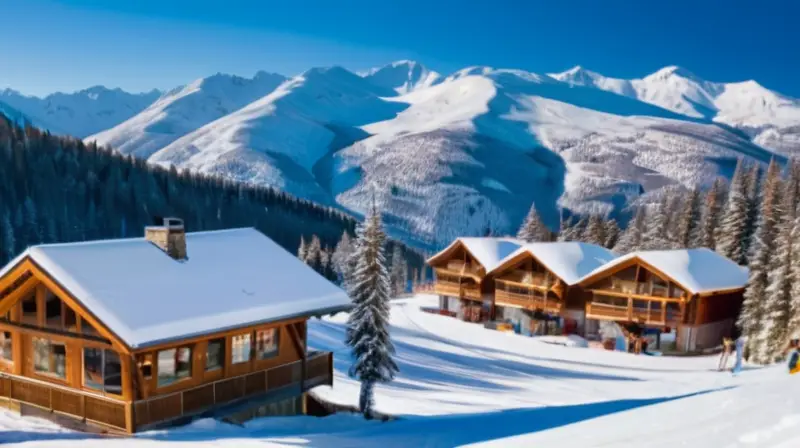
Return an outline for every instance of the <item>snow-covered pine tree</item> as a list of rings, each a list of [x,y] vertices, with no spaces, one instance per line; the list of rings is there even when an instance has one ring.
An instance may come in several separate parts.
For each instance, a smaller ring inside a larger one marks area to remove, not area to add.
[[[575,226],[574,221],[572,217],[565,217],[567,218],[562,218],[557,238],[557,241],[570,241],[574,240],[574,236],[575,232],[574,227]]]
[[[405,292],[407,281],[407,262],[403,255],[401,247],[399,245],[395,245],[392,253],[390,274],[391,290],[393,295],[396,296]]]
[[[353,244],[349,233],[345,230],[335,248],[331,258],[332,265],[339,279],[339,284],[344,284],[347,277],[350,257],[353,251]]]
[[[692,246],[692,236],[699,222],[700,216],[700,204],[699,189],[695,186],[686,198],[684,202],[677,220],[677,225],[675,239],[676,246],[680,248],[687,248]]]
[[[647,219],[647,211],[645,206],[641,205],[636,208],[636,213],[629,223],[627,227],[622,233],[618,241],[613,250],[620,254],[625,254],[640,250],[642,247],[642,239],[645,223]]]
[[[669,206],[670,202],[669,195],[664,194],[659,203],[653,206],[647,213],[647,218],[644,231],[642,235],[642,250],[662,250],[672,248],[672,244],[667,238],[667,229],[668,221],[665,213]]]
[[[352,255],[355,266],[348,290],[353,303],[348,322],[346,341],[351,348],[354,362],[350,369],[350,375],[358,378],[361,383],[359,406],[361,412],[368,420],[372,415],[374,385],[379,382],[389,382],[399,369],[392,358],[394,350],[388,330],[390,286],[390,280],[384,253],[385,236],[380,215],[373,204],[363,223],[358,225],[355,249]]]
[[[603,246],[611,250],[617,243],[619,239],[621,230],[616,220],[612,218],[607,219],[604,224],[605,230],[605,240]]]
[[[588,226],[589,218],[586,216],[582,216],[577,222],[571,229],[572,233],[571,239],[567,241],[584,241],[584,235]]]
[[[2,253],[0,253],[0,262],[4,264],[13,259],[16,254],[15,245],[14,231],[9,212],[5,211],[2,216],[2,221],[0,221],[0,244],[2,248]]]
[[[322,246],[320,238],[314,233],[311,240],[307,246],[306,263],[319,273],[323,272],[322,258],[321,257]]]
[[[535,207],[535,204],[532,204],[528,214],[522,224],[517,234],[517,238],[529,242],[544,242],[552,240],[552,233],[548,227],[544,225]]]
[[[682,207],[682,203],[680,195],[671,190],[666,191],[662,211],[664,222],[664,231],[663,235],[665,242],[665,248],[669,248],[686,247],[684,246],[679,246],[678,239],[678,227],[680,223],[679,217]]]
[[[300,243],[298,249],[297,256],[299,259],[305,263],[307,262],[308,251],[308,247],[303,236],[301,234]]]
[[[722,178],[717,178],[712,185],[706,195],[699,223],[694,234],[692,247],[705,247],[714,250],[716,247],[715,233],[719,220],[719,216],[722,202],[723,182]]]
[[[589,219],[586,229],[583,235],[582,241],[585,242],[603,246],[606,240],[605,223],[603,217],[598,214],[592,214]]]
[[[732,180],[726,206],[720,217],[719,224],[715,233],[716,251],[722,255],[741,265],[745,265],[747,261],[747,249],[749,245],[747,241],[747,232],[749,204],[746,182],[746,176],[744,162],[740,159]]]
[[[789,323],[787,332],[790,338],[800,338],[800,209],[796,209],[796,217],[793,224],[791,238],[794,243],[791,248],[793,252],[791,257],[793,262],[790,267],[791,287],[790,295],[791,299],[791,307]]]
[[[758,218],[760,211],[760,202],[762,194],[761,189],[762,188],[761,181],[762,174],[760,165],[756,163],[751,168],[746,179],[746,189],[748,201],[747,217],[745,229],[745,233],[744,246],[743,250],[747,259],[746,264],[749,263],[754,236],[758,222]]]
[[[748,337],[746,350],[750,355],[750,359],[757,363],[766,363],[770,361],[767,349],[768,328],[767,323],[767,310],[765,298],[769,280],[768,275],[773,266],[772,259],[775,252],[776,239],[779,192],[781,186],[780,169],[774,158],[769,167],[763,189],[758,223],[755,234],[750,259],[748,284],[745,291],[742,309],[737,323],[742,333]]]

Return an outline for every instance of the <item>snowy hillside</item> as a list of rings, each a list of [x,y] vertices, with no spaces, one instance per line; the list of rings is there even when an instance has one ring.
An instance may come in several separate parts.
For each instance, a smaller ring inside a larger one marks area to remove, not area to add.
[[[0,90],[0,101],[14,108],[32,119],[32,121],[53,132],[66,134],[81,138],[114,126],[139,113],[160,96],[160,92],[156,90],[147,93],[133,94],[117,89],[110,89],[100,86],[96,86],[72,93],[55,93],[42,98],[27,96],[10,89]]]
[[[204,419],[185,427],[142,433],[133,438],[100,438],[67,430],[45,421],[0,410],[0,442],[40,447],[82,446],[87,448],[196,446],[233,447],[251,446],[366,447],[452,447],[457,446],[552,447],[616,447],[639,446],[671,448],[739,447],[788,448],[800,444],[800,402],[794,398],[800,391],[800,383],[780,366],[765,368],[746,367],[739,377],[716,371],[718,357],[668,357],[646,356],[553,344],[558,338],[532,338],[485,329],[479,325],[422,312],[420,307],[436,304],[436,297],[424,296],[392,301],[390,327],[400,373],[392,383],[375,387],[376,409],[402,418],[391,422],[365,421],[358,416],[339,414],[324,418],[304,417],[272,417],[253,420],[240,427]],[[319,386],[312,392],[327,400],[352,405],[358,400],[359,383],[348,376],[349,350],[344,344],[346,314],[309,321],[309,346],[334,351],[334,386]]]
[[[628,80],[611,78],[577,67],[561,73],[550,74],[554,78],[575,85],[596,88],[635,98],[693,118],[704,118],[739,128],[754,136],[771,129],[775,129],[782,133],[781,129],[797,126],[800,122],[800,100],[788,97],[765,88],[753,80],[729,83],[712,82],[701,79],[684,68],[671,65],[643,78]],[[764,136],[759,143],[783,153],[800,152],[800,145],[782,144]]]
[[[400,94],[404,94],[419,89],[431,86],[441,81],[441,75],[436,72],[428,70],[426,67],[414,61],[403,60],[394,62],[383,67],[372,69],[361,75],[372,83],[380,87],[391,89]]]
[[[164,95],[140,113],[116,126],[86,138],[87,141],[96,141],[99,145],[110,146],[123,153],[146,158],[181,137],[199,128],[208,123],[233,112],[271,92],[286,79],[280,75],[263,72],[259,72],[251,79],[222,74],[218,74],[197,80],[185,86],[174,89]]]

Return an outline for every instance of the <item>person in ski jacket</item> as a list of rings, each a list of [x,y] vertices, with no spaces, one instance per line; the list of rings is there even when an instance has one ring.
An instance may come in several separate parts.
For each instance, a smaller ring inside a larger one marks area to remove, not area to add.
[[[737,339],[735,343],[736,355],[736,359],[735,364],[733,370],[733,375],[738,375],[742,368],[743,354],[746,341],[746,337],[742,335]]]

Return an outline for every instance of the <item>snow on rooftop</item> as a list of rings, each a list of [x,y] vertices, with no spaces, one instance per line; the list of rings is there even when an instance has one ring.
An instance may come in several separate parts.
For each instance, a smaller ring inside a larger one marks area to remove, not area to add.
[[[449,251],[458,244],[463,244],[467,251],[474,256],[477,261],[489,272],[499,265],[506,257],[515,251],[524,244],[524,241],[508,237],[462,237],[457,239],[447,247],[438,253],[431,257],[431,259],[435,258]]]
[[[186,234],[188,260],[177,262],[156,246],[142,238],[34,246],[23,253],[17,260],[29,256],[56,280],[113,332],[132,348],[136,348],[211,332],[294,317],[343,310],[351,303],[346,294],[266,236],[253,229],[235,229]],[[3,275],[17,263],[11,262],[0,274]]]
[[[617,258],[615,253],[601,246],[582,242],[536,242],[524,244],[507,258],[511,259],[524,252],[528,252],[545,266],[549,270],[569,285],[577,284],[581,278],[603,265]]]
[[[746,287],[748,279],[748,269],[738,265],[729,259],[707,248],[695,248],[693,249],[684,249],[634,252],[621,257],[595,270],[583,278],[587,278],[597,273],[611,268],[635,257],[654,267],[681,285],[688,289],[690,293],[697,294],[714,291],[727,290]]]

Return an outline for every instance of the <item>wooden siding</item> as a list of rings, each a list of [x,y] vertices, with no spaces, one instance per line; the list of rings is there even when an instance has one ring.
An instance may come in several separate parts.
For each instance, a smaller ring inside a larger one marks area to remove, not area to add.
[[[495,291],[495,305],[502,306],[509,305],[531,310],[540,310],[555,314],[559,314],[562,308],[562,303],[559,299],[550,297],[546,301],[540,292],[535,295],[522,293],[512,292],[498,288]]]

